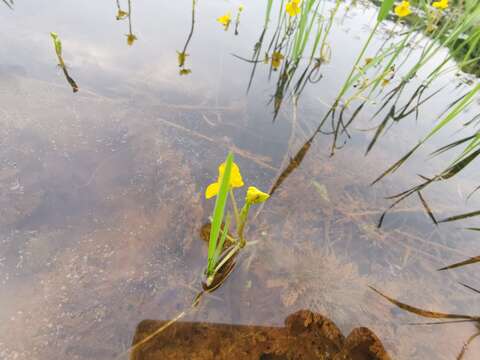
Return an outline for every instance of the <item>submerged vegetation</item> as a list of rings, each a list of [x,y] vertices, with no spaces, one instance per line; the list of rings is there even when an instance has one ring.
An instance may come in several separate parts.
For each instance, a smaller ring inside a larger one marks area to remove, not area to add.
[[[402,122],[422,119],[422,108],[440,93],[454,74],[462,70],[480,76],[480,3],[476,0],[418,0],[406,1],[384,0],[377,3],[379,7],[368,33],[361,43],[347,72],[339,75],[342,81],[339,87],[333,89],[333,97],[326,102],[326,111],[316,114],[316,122],[292,157],[285,155],[282,166],[277,172],[269,191],[264,192],[251,185],[242,196],[244,203],[239,205],[236,194],[245,186],[239,166],[234,161],[235,144],[228,142],[229,153],[218,169],[218,177],[205,190],[205,199],[216,199],[208,230],[208,248],[206,265],[202,270],[202,289],[189,307],[131,349],[141,346],[196,307],[204,293],[212,292],[221,286],[233,271],[244,247],[256,243],[246,239],[245,232],[252,206],[266,202],[299,167],[313,147],[314,140],[321,134],[329,136],[329,153],[332,157],[347,144],[361,117],[368,110],[368,119],[373,125],[368,130],[368,142],[364,150],[366,156],[377,146],[383,136]],[[266,0],[263,22],[252,52],[246,55],[235,53],[233,57],[249,66],[247,91],[255,86],[255,79],[261,71],[274,84],[269,101],[273,121],[281,121],[279,116],[289,101],[295,112],[302,99],[302,94],[324,80],[325,66],[335,66],[336,45],[330,40],[342,9],[346,14],[358,1],[292,0]],[[480,92],[480,81],[472,76],[462,88],[463,94],[447,102],[434,116],[436,120],[433,126],[381,173],[372,175],[371,186],[376,184],[395,173],[434,138],[454,125],[462,130],[461,136],[435,149],[430,155],[450,157],[439,170],[429,174],[418,174],[415,185],[388,197],[387,210],[379,214],[378,229],[382,226],[388,213],[407,199],[414,198],[435,226],[480,216],[480,209],[441,217],[424,194],[429,187],[457,179],[462,172],[478,164],[480,157],[480,114],[467,114],[478,99]],[[189,51],[196,28],[199,1],[192,0],[188,13],[190,21],[181,38],[181,45],[170,53],[175,62],[175,74],[188,75],[192,73]],[[221,35],[240,35],[240,25],[246,25],[243,4],[223,9],[209,21]],[[480,316],[433,312],[407,305],[372,288],[378,294],[399,308],[427,318],[451,319],[445,322],[462,321],[480,324]],[[116,20],[128,26],[128,32],[122,31],[122,46],[132,46],[139,40],[132,27],[132,0],[122,3],[116,0]],[[52,31],[51,35],[58,64],[74,93],[80,89],[68,72],[59,35]],[[445,271],[480,262],[480,256],[474,256],[437,269]],[[331,202],[325,185],[311,179],[313,187],[329,207]],[[480,184],[474,184],[466,197],[467,201],[480,190]],[[469,339],[457,358],[462,357],[471,341],[480,335],[479,331]],[[460,283],[464,287],[480,294],[476,287]],[[13,8],[13,0],[2,0],[7,7]],[[200,134],[201,139],[216,142],[213,138]],[[469,231],[479,231],[479,227],[468,227]],[[366,229],[373,233],[377,230],[372,228]]]

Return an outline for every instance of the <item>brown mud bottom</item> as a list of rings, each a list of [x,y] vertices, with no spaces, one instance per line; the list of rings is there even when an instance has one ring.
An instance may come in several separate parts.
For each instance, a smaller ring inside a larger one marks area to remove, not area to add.
[[[284,327],[270,327],[189,322],[177,322],[130,355],[133,360],[187,359],[191,360],[222,359],[294,360],[301,359],[350,360],[386,360],[390,358],[377,336],[370,329],[363,327],[356,328],[345,338],[337,327],[332,321],[325,317],[307,310],[301,310],[290,315],[286,318]],[[165,323],[164,321],[144,320],[137,327],[132,344],[137,343],[152,333]]]

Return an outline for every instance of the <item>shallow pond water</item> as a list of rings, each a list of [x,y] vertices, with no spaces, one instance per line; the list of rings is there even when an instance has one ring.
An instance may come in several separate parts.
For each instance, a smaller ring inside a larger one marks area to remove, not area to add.
[[[456,72],[443,76],[432,90],[443,89],[419,107],[418,120],[414,114],[393,125],[366,157],[365,153],[379,120],[372,121],[377,104],[368,104],[358,117],[343,147],[330,156],[332,136],[319,133],[311,137],[338,91],[375,18],[377,8],[365,2],[342,3],[330,33],[331,60],[321,67],[322,80],[305,88],[296,105],[286,96],[274,120],[275,71],[269,80],[269,67],[259,63],[248,93],[252,64],[232,55],[249,58],[262,31],[265,4],[245,0],[237,37],[214,20],[227,11],[235,11],[238,2],[201,1],[196,4],[195,25],[188,47],[186,63],[191,74],[179,75],[177,51],[182,51],[191,29],[191,2],[131,1],[131,26],[137,40],[127,45],[128,20],[116,21],[117,2],[31,1],[15,1],[14,11],[1,6],[2,42],[0,53],[0,359],[125,359],[139,323],[146,319],[167,321],[189,306],[200,288],[200,276],[206,260],[206,246],[200,239],[200,230],[210,214],[214,203],[204,199],[204,189],[216,176],[218,165],[232,149],[247,184],[275,190],[270,200],[260,208],[246,234],[255,244],[246,248],[233,274],[219,290],[209,296],[184,320],[238,325],[281,326],[288,315],[305,308],[330,318],[346,334],[361,325],[373,330],[393,359],[455,359],[465,340],[476,331],[472,323],[412,327],[409,323],[425,321],[395,307],[370,289],[370,285],[402,301],[425,309],[478,315],[478,298],[458,283],[480,284],[475,265],[449,272],[436,272],[439,267],[479,254],[478,239],[463,227],[475,225],[475,220],[434,225],[417,198],[410,198],[391,211],[379,230],[375,225],[391,201],[384,198],[417,183],[416,173],[430,175],[441,169],[448,157],[429,158],[431,151],[452,140],[462,127],[452,123],[397,172],[372,187],[370,183],[420,139],[430,129],[442,111],[469,88],[470,76]],[[476,185],[477,163],[451,181],[432,186],[423,192],[438,219],[479,208],[480,196],[464,199]],[[58,68],[49,32],[59,33],[69,73],[81,89],[75,94]],[[373,41],[379,47],[390,29],[399,29],[389,22]],[[473,342],[464,359],[480,357],[480,343]],[[421,74],[410,82],[411,90],[399,101],[405,101],[421,83]],[[466,119],[479,112],[478,102],[465,115]],[[334,5],[326,1],[323,10],[327,13]]]

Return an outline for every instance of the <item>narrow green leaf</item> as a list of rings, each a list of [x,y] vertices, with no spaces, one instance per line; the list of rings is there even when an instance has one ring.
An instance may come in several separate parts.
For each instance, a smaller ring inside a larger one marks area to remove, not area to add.
[[[221,226],[224,217],[227,200],[227,197],[230,185],[230,179],[233,160],[233,155],[230,151],[226,159],[225,166],[225,170],[221,180],[219,191],[217,195],[215,204],[209,242],[207,271],[207,275],[212,274],[215,266],[214,257]]]
[[[480,89],[480,84],[479,84],[471,90],[461,101],[457,103],[455,107],[449,112],[445,118],[440,121],[428,135],[424,138],[422,142],[426,141],[431,137],[438,131],[455,118],[472,102],[475,95]]]
[[[394,0],[385,0],[383,1],[378,14],[377,21],[380,22],[386,19],[393,6],[394,2]]]

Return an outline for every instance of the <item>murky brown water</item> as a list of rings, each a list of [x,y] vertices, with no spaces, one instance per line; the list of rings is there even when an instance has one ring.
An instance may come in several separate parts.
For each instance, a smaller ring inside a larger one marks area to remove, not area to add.
[[[332,61],[323,68],[323,80],[306,88],[296,108],[287,98],[275,122],[271,122],[274,81],[268,81],[268,70],[259,67],[250,92],[246,94],[251,65],[231,56],[232,52],[248,58],[260,33],[265,5],[246,0],[239,36],[224,31],[214,19],[239,4],[231,2],[199,2],[187,61],[193,73],[179,77],[176,50],[182,49],[190,28],[191,1],[160,3],[153,1],[133,2],[132,23],[137,40],[131,48],[126,44],[127,23],[115,21],[116,5],[114,1],[83,3],[75,1],[17,1],[13,12],[0,6],[2,41],[0,59],[0,359],[114,359],[130,346],[137,326],[143,319],[168,320],[189,305],[200,287],[200,277],[207,253],[198,234],[214,205],[203,198],[204,188],[216,177],[217,166],[229,149],[233,150],[246,182],[267,190],[313,132],[348,71],[376,10],[360,4],[340,11],[331,36]],[[371,119],[375,106],[368,106],[362,113],[346,146],[330,158],[331,137],[318,133],[301,164],[282,183],[248,230],[249,240],[259,240],[242,254],[238,267],[222,288],[202,301],[201,307],[186,320],[262,326],[281,325],[288,315],[303,308],[328,316],[344,333],[363,325],[375,332],[394,359],[453,359],[475,329],[474,324],[455,324],[440,326],[410,326],[423,320],[395,308],[368,288],[368,284],[405,302],[431,310],[478,314],[478,298],[457,282],[479,285],[480,280],[474,266],[449,272],[434,271],[442,266],[480,253],[477,238],[461,228],[476,221],[434,226],[415,197],[390,212],[381,230],[375,227],[381,213],[391,203],[383,198],[416,183],[416,173],[428,175],[441,168],[443,158],[428,159],[429,152],[450,139],[460,125],[452,125],[393,176],[372,187],[369,183],[420,139],[443,109],[466,90],[462,76],[445,76],[436,86],[446,88],[421,107],[418,122],[412,117],[393,126],[366,157],[363,153],[373,134]],[[439,218],[479,208],[479,196],[465,203],[465,195],[474,188],[478,166],[474,166],[454,181],[432,187],[423,193]],[[49,31],[61,34],[65,60],[81,90],[74,95],[56,65]],[[473,343],[465,359],[480,357],[480,343]],[[421,84],[414,79],[412,89]]]

